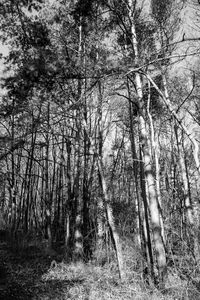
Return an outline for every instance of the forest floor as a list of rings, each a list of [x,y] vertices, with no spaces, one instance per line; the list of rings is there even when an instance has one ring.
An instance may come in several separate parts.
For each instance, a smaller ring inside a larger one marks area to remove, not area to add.
[[[101,266],[93,263],[85,264],[81,263],[73,264],[68,264],[62,261],[61,256],[53,257],[49,255],[45,255],[31,247],[24,250],[16,252],[6,242],[0,241],[0,300],[56,300],[107,300],[111,299],[116,300],[176,300],[196,300],[200,299],[200,293],[191,285],[172,274],[169,276],[170,280],[167,285],[165,292],[160,292],[154,287],[147,286],[142,280],[140,274],[135,265],[131,267],[131,262],[127,261],[127,281],[122,284],[118,278],[117,267],[115,262],[111,262]]]

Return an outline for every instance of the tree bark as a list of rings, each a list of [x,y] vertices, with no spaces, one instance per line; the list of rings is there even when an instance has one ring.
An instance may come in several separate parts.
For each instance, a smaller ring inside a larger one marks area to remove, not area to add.
[[[155,179],[153,173],[150,149],[149,146],[150,137],[147,130],[147,124],[144,117],[145,113],[143,97],[143,89],[141,75],[137,72],[135,75],[135,81],[136,91],[138,99],[139,115],[138,119],[139,123],[139,131],[141,146],[142,154],[142,158],[144,166],[144,171],[146,183],[147,183],[149,200],[149,207],[151,222],[154,244],[158,270],[159,276],[159,284],[162,289],[164,286],[165,280],[167,267],[166,262],[166,256],[165,249],[162,237],[162,231],[160,221],[160,216],[157,198],[155,184]],[[134,51],[135,58],[134,59],[136,65],[139,65],[139,56],[138,49],[137,34],[135,26],[134,13],[134,4],[132,0],[129,0],[129,17],[131,21],[131,25],[132,43]]]

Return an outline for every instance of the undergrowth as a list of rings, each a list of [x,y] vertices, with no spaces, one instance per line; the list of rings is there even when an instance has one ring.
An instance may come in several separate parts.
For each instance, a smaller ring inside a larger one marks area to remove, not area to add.
[[[0,260],[1,269],[4,269],[6,280],[0,282],[0,300],[24,300],[28,299],[39,300],[105,300],[173,300],[196,300],[200,299],[200,294],[198,290],[198,280],[196,285],[189,277],[180,274],[179,270],[173,266],[168,269],[168,278],[164,292],[159,290],[155,286],[144,281],[142,276],[143,260],[139,250],[135,249],[133,244],[125,242],[123,247],[126,273],[126,281],[121,283],[118,276],[118,271],[114,253],[110,253],[109,259],[106,262],[107,255],[106,251],[97,251],[96,256],[88,263],[79,262],[75,263],[67,263],[60,256],[46,255],[38,251],[34,252],[33,248],[18,252],[17,256],[14,252],[9,252],[9,248],[1,247]]]

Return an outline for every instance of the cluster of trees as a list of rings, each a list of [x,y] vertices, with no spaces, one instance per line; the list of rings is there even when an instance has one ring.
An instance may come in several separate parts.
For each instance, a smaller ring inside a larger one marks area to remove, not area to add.
[[[66,256],[72,259],[90,260],[96,249],[102,249],[109,237],[115,249],[121,280],[125,278],[121,237],[132,239],[141,250],[145,261],[144,269],[160,287],[164,286],[167,275],[167,266],[173,254],[179,249],[179,255],[189,249],[194,266],[199,260],[199,242],[198,235],[199,225],[198,196],[200,166],[198,132],[200,123],[198,70],[190,70],[189,80],[179,75],[173,77],[174,70],[186,56],[197,53],[189,48],[182,54],[176,54],[177,45],[194,42],[197,47],[199,39],[184,37],[176,41],[181,24],[178,16],[184,7],[186,1],[168,1],[104,0],[51,1],[33,0],[5,0],[0,3],[0,28],[2,41],[9,46],[9,54],[4,59],[5,70],[2,81],[0,123],[1,129],[1,151],[0,155],[1,171],[0,204],[6,224],[13,236],[18,232],[40,234],[47,239],[49,248],[61,242],[65,245]]]

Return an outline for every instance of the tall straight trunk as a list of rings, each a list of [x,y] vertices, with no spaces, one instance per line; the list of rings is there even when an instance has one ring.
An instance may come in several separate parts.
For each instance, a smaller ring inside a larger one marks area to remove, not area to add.
[[[160,177],[159,158],[159,154],[158,135],[156,131],[155,133],[153,119],[151,114],[150,111],[150,101],[151,97],[150,82],[148,82],[148,95],[147,112],[149,120],[150,126],[150,135],[151,141],[150,143],[152,158],[155,162],[155,173],[156,191],[159,208],[160,214],[160,221],[162,232],[161,232],[164,244],[166,244],[165,238],[164,227],[163,219],[162,214],[162,205],[161,201],[160,184]]]
[[[170,123],[171,133],[171,138],[170,142],[171,146],[170,153],[171,153],[170,160],[170,164],[169,168],[166,164],[165,170],[166,174],[165,179],[166,185],[166,189],[167,191],[170,190],[170,185],[172,188],[172,201],[169,203],[170,207],[170,221],[172,225],[174,221],[174,216],[175,218],[178,217],[179,219],[179,214],[178,216],[176,215],[178,210],[176,209],[177,201],[177,184],[176,186],[178,174],[177,173],[177,163],[175,155],[175,150],[176,140],[174,140],[174,124],[172,119]],[[170,167],[170,172],[168,175],[168,170]]]
[[[73,196],[74,198],[72,191],[72,179],[71,160],[71,155],[72,147],[71,142],[69,138],[66,138],[67,159],[66,174],[67,194],[66,210],[65,223],[65,242],[66,252],[66,256],[68,256],[69,249],[70,245],[70,241],[72,244],[72,236],[73,232],[72,228],[73,220],[71,211],[72,213],[73,211]]]
[[[81,227],[82,223],[81,209],[80,196],[80,174],[81,168],[80,147],[80,136],[78,136],[77,145],[77,150],[76,154],[77,156],[76,167],[76,171],[73,188],[72,211],[72,224],[71,224],[73,232],[72,231],[73,245],[73,249],[74,249],[73,253],[73,257],[75,261],[82,260],[83,256],[83,239]]]
[[[186,211],[188,218],[188,220],[192,217],[192,219],[190,223],[190,229],[189,236],[191,236],[194,242],[193,253],[194,251],[194,256],[196,260],[197,263],[199,263],[200,259],[200,254],[199,235],[199,227],[200,223],[199,214],[199,204],[192,199],[190,183],[190,179],[189,175],[188,164],[186,156],[187,151],[186,151],[184,143],[184,134],[182,131],[182,147],[184,159],[186,175],[187,181],[189,201],[191,205],[192,206],[188,208],[193,210],[189,213],[189,217],[188,215],[188,211],[186,206]],[[192,216],[191,215],[192,212]]]
[[[18,193],[17,210],[16,225],[15,230],[17,231],[19,227],[21,214],[22,210],[21,203],[22,205],[22,200],[20,196],[21,194],[22,185],[22,181],[20,180],[18,180]],[[16,173],[19,174],[21,173],[22,165],[22,155],[23,149],[19,149],[18,154],[17,164]]]
[[[61,216],[61,191],[63,186],[62,185],[63,180],[62,175],[62,164],[59,164],[55,163],[56,167],[55,168],[55,182],[54,201],[54,219],[53,223],[54,231],[54,237],[57,243],[58,239],[58,235],[59,229],[62,223]],[[61,181],[61,185],[60,183]]]
[[[140,147],[140,178],[141,192],[143,203],[144,214],[143,223],[143,237],[145,249],[145,256],[147,260],[148,266],[150,270],[153,280],[155,280],[154,266],[154,262],[152,245],[150,231],[149,217],[148,210],[148,206],[147,191],[146,187],[145,180],[144,166],[142,156],[142,151]],[[145,276],[147,275],[145,274],[144,274]]]
[[[194,245],[193,246],[193,250],[194,256],[197,262],[200,260],[200,253],[198,237],[199,225],[199,219],[198,208],[194,209],[191,197],[190,184],[188,173],[187,164],[185,156],[184,141],[184,134],[182,131],[179,138],[177,123],[176,125],[175,123],[175,133],[177,141],[177,145],[179,157],[179,163],[181,172],[183,188],[183,193],[184,197],[183,202],[183,209],[182,214],[183,224],[182,226],[184,230],[185,234],[188,238],[188,243],[189,243]],[[187,220],[184,220],[184,214],[185,215],[185,219]],[[191,239],[192,239],[192,243],[191,243]]]
[[[140,135],[142,150],[142,159],[144,166],[144,170],[145,178],[147,186],[149,198],[149,206],[153,235],[157,264],[159,275],[159,280],[161,287],[164,282],[164,278],[166,271],[166,255],[163,241],[162,236],[162,230],[160,222],[160,215],[155,185],[155,179],[153,173],[152,164],[149,146],[149,138],[148,132],[146,128],[146,124],[145,119],[142,113],[140,113],[139,120],[139,125]],[[142,88],[140,76],[138,73],[136,76],[136,82],[137,90],[140,101],[143,99]]]
[[[18,228],[20,225],[21,222],[22,224],[25,232],[27,227],[26,222],[26,216],[25,218],[26,212],[26,190],[28,175],[29,161],[30,159],[28,155],[27,161],[25,165],[25,175],[23,179],[22,180],[20,196],[20,211],[19,218],[17,226]]]
[[[39,198],[39,194],[40,184],[39,186],[40,178],[40,170],[38,165],[36,168],[36,176],[34,190],[33,211],[34,215],[35,225],[36,232],[37,232],[41,225],[40,222],[41,221],[39,216],[38,215]]]
[[[184,200],[184,209],[186,214],[187,220],[189,225],[194,225],[193,212],[192,202],[190,196],[191,194],[189,188],[189,183],[187,175],[186,165],[185,164],[184,153],[181,140],[182,137],[181,137],[179,138],[178,132],[178,128],[176,124],[175,125],[175,133],[177,141],[177,145],[179,157],[179,162],[181,173],[183,186]],[[182,134],[180,135],[182,136]]]
[[[83,111],[83,115],[84,121],[87,125],[87,129],[85,128],[83,129],[84,131],[83,136],[84,134],[83,147],[84,154],[83,163],[83,188],[82,193],[83,205],[83,209],[82,213],[83,217],[83,246],[84,258],[87,262],[91,257],[92,252],[91,248],[91,244],[90,223],[90,186],[92,182],[91,181],[89,177],[90,173],[90,168],[89,170],[90,162],[90,158],[89,154],[90,148],[90,139],[88,139],[88,134],[90,137],[91,133],[86,131],[88,130],[86,129],[90,130],[90,117],[88,113],[87,100],[86,96],[84,96]],[[86,78],[83,82],[85,92],[87,89],[87,83]],[[85,70],[86,70],[85,54],[84,57],[83,62],[84,66]],[[85,51],[85,44],[84,46],[84,53]]]
[[[23,220],[24,230],[26,233],[28,230],[28,212],[29,208],[27,204],[28,204],[26,200],[27,200],[27,191],[28,177],[28,173],[30,162],[30,158],[29,154],[27,160],[26,165],[25,174],[23,187],[22,192],[23,205],[22,210],[22,216]]]
[[[46,231],[48,242],[48,247],[50,251],[52,247],[52,240],[51,221],[51,206],[50,191],[49,172],[49,161],[50,141],[50,134],[49,136],[50,128],[50,104],[48,101],[47,106],[47,125],[46,140],[45,159],[45,203],[45,209],[46,227]]]
[[[141,163],[141,154],[139,154],[139,159],[138,156],[137,156],[133,126],[133,106],[131,102],[129,100],[129,104],[130,126],[130,137],[132,153],[133,164],[134,176],[136,191],[136,197],[137,201],[136,201],[138,225],[138,244],[140,245],[145,257],[147,258],[148,266],[149,264],[150,269],[152,269],[153,265],[153,257],[152,253],[150,235],[150,231],[146,229],[149,228],[148,214],[147,205],[146,192],[146,188],[144,182],[144,177],[143,166]],[[142,208],[140,204],[140,196],[139,192],[140,192],[138,180],[139,170],[140,169],[140,179],[141,195],[143,200],[144,208],[145,212],[143,217],[142,213]],[[131,99],[129,83],[128,86],[129,99]],[[141,149],[139,149],[139,153],[141,152]],[[145,232],[147,233],[148,231],[148,236]]]
[[[155,165],[156,175],[155,173],[156,181],[156,188],[158,201],[160,213],[160,220],[162,231],[162,237],[165,245],[166,245],[166,241],[165,234],[163,218],[163,211],[161,199],[161,194],[160,181],[161,183],[160,172],[159,155],[159,142],[158,133],[156,133],[155,136]]]
[[[29,226],[29,221],[30,213],[32,202],[31,196],[33,187],[31,185],[32,171],[34,155],[35,145],[36,138],[36,134],[34,131],[34,119],[32,114],[32,126],[31,141],[31,145],[30,150],[28,153],[29,157],[28,161],[29,161],[27,173],[27,180],[25,194],[26,192],[26,206],[24,219],[25,227],[25,232],[28,232]]]
[[[90,242],[89,229],[89,217],[90,199],[89,185],[88,178],[88,174],[89,170],[88,163],[89,144],[88,143],[87,134],[84,129],[84,161],[83,180],[83,244],[84,258],[87,260],[89,260],[91,256]]]
[[[81,227],[82,223],[82,214],[81,216],[82,210],[80,200],[80,186],[81,164],[81,156],[80,158],[81,152],[81,120],[82,114],[78,108],[76,113],[77,121],[77,134],[76,138],[77,142],[76,156],[77,154],[76,165],[76,172],[74,181],[73,192],[74,199],[73,200],[73,214],[72,212],[74,225],[75,229],[73,233],[74,243],[74,251],[73,256],[75,260],[81,260],[83,257],[83,239]],[[83,67],[83,37],[84,39],[83,32],[83,17],[81,14],[79,17],[79,34],[78,39],[79,37],[78,46],[78,63],[81,71]],[[77,101],[80,101],[82,103],[83,80],[78,78],[77,85]]]
[[[155,183],[155,179],[153,173],[151,157],[151,150],[149,146],[150,137],[147,128],[147,124],[145,118],[145,113],[143,97],[143,88],[141,76],[137,71],[135,74],[135,81],[136,91],[138,99],[139,115],[138,119],[139,123],[139,133],[140,137],[142,154],[142,158],[144,166],[144,171],[146,183],[147,183],[149,200],[149,207],[153,238],[154,242],[155,251],[159,276],[159,284],[162,289],[165,283],[166,271],[167,266],[166,263],[166,256],[165,249],[162,237],[162,231],[160,221],[160,215],[158,203],[157,199]],[[131,21],[131,25],[132,43],[134,51],[135,56],[134,61],[136,65],[139,65],[139,54],[138,49],[137,34],[135,26],[134,13],[134,0],[129,0],[129,18]]]
[[[130,128],[130,137],[132,154],[133,166],[134,179],[136,192],[136,201],[137,221],[137,235],[138,245],[142,248],[144,253],[145,253],[144,246],[146,245],[143,245],[145,241],[144,240],[144,230],[142,222],[142,215],[140,201],[140,193],[138,179],[138,171],[140,163],[137,154],[136,149],[134,132],[133,123],[133,111],[131,102],[129,100],[129,108]],[[128,87],[128,92],[129,90],[129,85]],[[130,92],[129,94],[129,99],[130,97]]]
[[[16,185],[15,180],[16,182],[15,173],[15,156],[14,152],[12,152],[11,157],[11,188],[10,186],[11,192],[11,212],[12,226],[11,226],[13,234],[14,234],[16,226],[16,193],[15,188],[16,190]],[[13,149],[14,144],[15,134],[15,117],[14,112],[15,102],[13,99],[12,107],[13,105],[13,110],[11,118],[11,146]]]
[[[52,231],[52,240],[56,240],[57,232],[57,231],[59,227],[59,223],[57,217],[57,208],[56,210],[57,203],[57,199],[55,191],[56,185],[56,173],[57,161],[56,163],[57,156],[56,141],[57,141],[54,135],[54,132],[52,132],[52,154],[53,162],[52,173],[50,183],[50,194],[49,196],[52,209],[53,222]]]
[[[54,161],[55,169],[55,187],[56,193],[54,193],[54,198],[55,203],[54,208],[54,225],[56,242],[60,237],[60,227],[64,229],[65,223],[66,205],[67,199],[67,195],[65,187],[66,183],[64,180],[65,160],[64,154],[65,142],[64,129],[61,129],[62,133],[61,141],[60,155],[60,159],[58,164],[57,159],[57,153],[55,148],[54,158],[55,162]],[[56,137],[57,144],[58,143],[59,145],[60,142]]]
[[[97,254],[99,254],[101,258],[101,251],[102,253],[103,251],[104,242],[105,226],[105,220],[106,220],[104,204],[102,196],[102,189],[100,185],[98,183],[98,187],[97,204],[96,202],[97,209],[96,213],[97,233],[97,240],[96,244]],[[96,179],[97,183],[99,180],[99,175]],[[98,260],[98,255],[97,258]]]
[[[45,188],[44,190],[45,184],[45,152],[45,147],[42,147],[40,153],[41,157],[40,158],[42,163],[41,166],[41,182],[40,186],[41,192],[41,221],[43,230],[43,234],[46,238],[46,234],[45,217],[46,204],[45,201]]]

